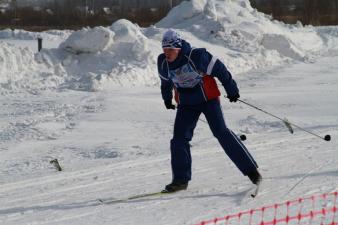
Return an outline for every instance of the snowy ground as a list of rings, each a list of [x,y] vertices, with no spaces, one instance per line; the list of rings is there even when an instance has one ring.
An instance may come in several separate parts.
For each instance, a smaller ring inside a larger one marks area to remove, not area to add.
[[[108,28],[87,29],[70,36],[70,32],[55,31],[41,34],[18,32],[0,31],[0,94],[0,153],[0,223],[8,225],[15,224],[117,224],[121,225],[144,224],[150,225],[169,224],[192,224],[239,211],[309,195],[337,191],[338,179],[337,139],[338,135],[338,76],[337,27],[323,27],[319,28],[284,25],[254,11],[247,4],[247,1],[216,1],[215,5],[201,1],[182,4],[171,11],[168,16],[154,27],[140,28],[123,19]],[[327,142],[296,129],[292,135],[281,122],[241,103],[230,103],[223,97],[222,106],[228,126],[238,134],[245,134],[249,140],[244,142],[259,164],[264,180],[260,195],[254,200],[247,199],[245,191],[251,186],[248,179],[242,176],[226,156],[204,122],[199,121],[192,144],[193,178],[187,191],[161,197],[153,197],[109,205],[101,205],[96,199],[115,197],[119,198],[161,190],[171,179],[169,144],[171,138],[175,112],[166,110],[161,100],[156,71],[156,57],[160,50],[159,40],[164,30],[173,24],[196,46],[205,46],[222,59],[231,70],[240,87],[242,99],[289,120],[321,136],[331,134],[332,140]],[[37,54],[35,48],[37,35],[41,35],[52,42],[46,42],[46,49]],[[58,159],[63,169],[60,173],[49,163],[54,158]],[[185,18],[179,18],[180,10],[189,10]],[[218,36],[209,35],[211,29],[215,29]],[[98,42],[93,44],[89,37]]]

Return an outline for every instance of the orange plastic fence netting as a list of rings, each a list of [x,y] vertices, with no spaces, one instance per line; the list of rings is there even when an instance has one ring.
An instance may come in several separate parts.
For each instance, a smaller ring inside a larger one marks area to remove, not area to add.
[[[334,192],[332,193],[322,194],[309,197],[301,198],[294,200],[263,207],[257,209],[253,209],[235,214],[229,215],[223,217],[201,222],[194,225],[268,225],[272,225],[279,224],[277,225],[292,224],[303,225],[307,224],[316,225],[338,225],[338,192]]]

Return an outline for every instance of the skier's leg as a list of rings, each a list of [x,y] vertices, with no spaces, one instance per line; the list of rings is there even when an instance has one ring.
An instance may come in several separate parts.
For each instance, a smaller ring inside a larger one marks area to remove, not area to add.
[[[197,108],[186,106],[182,106],[178,105],[177,112],[174,127],[174,132],[173,137],[171,141],[171,161],[173,176],[173,181],[179,181],[188,182],[191,178],[191,160],[190,147],[189,143],[192,138],[194,129],[201,113]]]
[[[257,170],[258,167],[257,164],[247,149],[237,136],[229,129],[227,127],[225,123],[219,100],[215,99],[207,102],[206,106],[203,111],[214,136],[217,138],[222,147],[226,153],[244,175],[247,175]]]

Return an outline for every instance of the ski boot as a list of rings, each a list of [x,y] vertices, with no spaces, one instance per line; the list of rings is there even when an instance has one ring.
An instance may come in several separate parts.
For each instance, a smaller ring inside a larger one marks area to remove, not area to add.
[[[164,192],[169,193],[178,191],[182,190],[186,190],[188,186],[188,182],[186,181],[173,181],[173,182],[165,186],[165,189],[161,192]]]

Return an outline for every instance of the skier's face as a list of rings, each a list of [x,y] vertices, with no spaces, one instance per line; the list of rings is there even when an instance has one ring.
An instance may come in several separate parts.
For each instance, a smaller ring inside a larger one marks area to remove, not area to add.
[[[163,48],[163,51],[168,62],[172,62],[176,60],[175,59],[179,56],[178,55],[181,50],[180,48]]]

